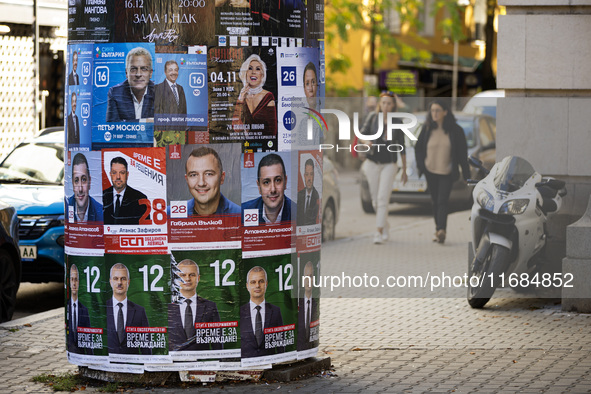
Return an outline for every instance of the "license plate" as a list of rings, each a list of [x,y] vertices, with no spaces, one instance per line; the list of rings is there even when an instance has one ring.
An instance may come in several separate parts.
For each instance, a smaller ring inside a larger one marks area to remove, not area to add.
[[[23,246],[19,246],[20,251],[21,255],[21,259],[24,261],[31,261],[37,258],[37,246],[33,245],[27,245]]]
[[[396,191],[420,192],[424,192],[427,188],[426,181],[418,180],[414,181],[409,181],[405,184],[404,185],[399,181],[395,181],[393,185],[393,190]]]

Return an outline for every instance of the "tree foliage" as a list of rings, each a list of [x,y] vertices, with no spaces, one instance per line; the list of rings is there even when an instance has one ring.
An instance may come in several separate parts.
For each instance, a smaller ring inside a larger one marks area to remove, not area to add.
[[[394,55],[398,55],[403,59],[418,59],[427,60],[431,56],[427,51],[419,50],[414,47],[403,42],[396,36],[392,34],[386,23],[386,16],[392,12],[396,12],[404,35],[410,37],[419,42],[424,42],[423,38],[417,35],[416,31],[422,28],[420,16],[424,11],[424,0],[326,0],[325,26],[332,27],[325,31],[325,37],[329,45],[339,39],[347,43],[351,34],[357,35],[363,32],[369,32],[370,57],[369,74],[375,74],[375,70],[383,60]],[[442,9],[446,10],[446,16],[438,25],[445,36],[458,40],[463,38],[462,30],[461,9],[456,0],[435,0],[431,13],[436,14]],[[345,53],[340,53],[328,61],[328,70],[333,73],[346,73],[353,63]]]

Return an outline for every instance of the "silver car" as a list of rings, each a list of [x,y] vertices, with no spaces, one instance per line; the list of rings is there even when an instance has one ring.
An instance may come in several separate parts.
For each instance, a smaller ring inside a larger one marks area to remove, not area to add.
[[[338,184],[338,173],[332,161],[327,157],[323,155],[323,174],[322,197],[322,241],[334,240],[336,224],[338,222],[340,207],[340,199],[341,201],[340,190]]]
[[[496,152],[495,146],[496,136],[496,118],[483,114],[468,114],[457,112],[455,116],[459,125],[463,128],[467,140],[468,154],[476,157],[483,161],[485,167],[490,168],[494,165]],[[420,204],[431,204],[430,194],[427,189],[427,184],[424,174],[419,178],[415,159],[414,146],[415,142],[407,138],[405,139],[407,167],[407,183],[403,185],[401,181],[401,169],[397,174],[393,184],[390,202]],[[461,179],[454,183],[449,202],[456,204],[467,204],[471,202],[471,188]],[[371,200],[367,180],[362,170],[360,195],[362,207],[365,213],[375,213]],[[417,126],[411,130],[417,138],[428,113],[421,112],[415,114],[418,120]],[[473,169],[471,177],[479,180],[479,174]],[[402,168],[402,164],[399,158],[397,167]]]

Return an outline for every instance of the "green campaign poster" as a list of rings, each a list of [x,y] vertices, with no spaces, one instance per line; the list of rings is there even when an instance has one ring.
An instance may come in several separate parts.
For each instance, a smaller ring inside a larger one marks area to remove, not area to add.
[[[297,267],[293,266],[291,253],[277,256],[267,256],[243,260],[240,271],[241,285],[240,329],[241,337],[241,365],[245,367],[264,365],[296,359],[296,340],[295,329],[297,318],[297,298],[292,297],[292,292],[297,284]]]
[[[84,365],[89,363],[98,364],[107,362],[107,349],[106,320],[102,308],[104,301],[105,288],[101,279],[104,274],[104,257],[76,256],[66,255],[66,275],[65,310],[66,341],[69,361],[75,364]]]
[[[298,312],[297,341],[298,359],[305,359],[310,357],[314,357],[317,353],[319,344],[320,316],[320,290],[318,286],[320,271],[320,251],[306,253],[300,253],[298,257]]]
[[[171,297],[168,302],[168,318],[170,354],[175,361],[190,361],[240,357],[240,342],[238,329],[239,315],[239,269],[241,262],[241,249],[236,249],[217,250],[173,251],[171,262]]]
[[[172,361],[168,353],[167,313],[166,306],[170,297],[170,255],[126,255],[106,254],[105,259],[106,272],[105,279],[105,301],[103,311],[106,320],[109,357],[109,361],[139,363],[164,363]]]

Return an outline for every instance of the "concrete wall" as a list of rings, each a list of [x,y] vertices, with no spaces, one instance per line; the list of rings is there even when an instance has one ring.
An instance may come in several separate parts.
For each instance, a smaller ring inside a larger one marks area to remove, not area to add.
[[[560,254],[566,254],[566,226],[577,220],[585,211],[591,190],[591,73],[589,69],[591,61],[591,0],[500,0],[498,4],[506,6],[506,15],[499,17],[498,46],[498,87],[506,90],[506,98],[499,100],[497,116],[497,159],[513,154],[522,156],[531,162],[535,169],[544,175],[554,176],[566,181],[568,193],[560,214],[549,223],[549,240],[546,256],[555,262]]]

